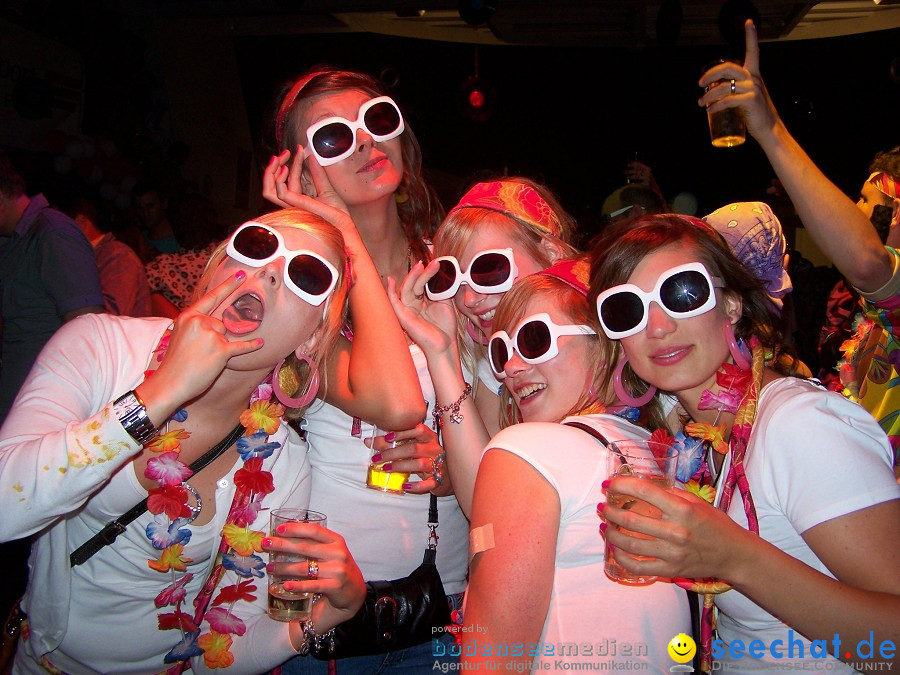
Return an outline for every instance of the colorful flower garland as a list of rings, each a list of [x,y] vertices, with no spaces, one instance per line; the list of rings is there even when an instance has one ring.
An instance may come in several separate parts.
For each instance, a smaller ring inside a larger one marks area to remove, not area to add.
[[[173,611],[161,611],[158,617],[159,630],[179,629],[182,639],[163,657],[166,664],[175,664],[165,673],[182,673],[190,658],[202,655],[208,668],[227,668],[233,664],[232,635],[242,636],[246,631],[246,623],[230,612],[237,601],[254,602],[256,590],[255,578],[265,577],[265,561],[257,554],[262,552],[261,542],[266,533],[248,528],[258,516],[264,496],[274,490],[272,473],[262,469],[263,461],[282,445],[277,442],[269,442],[267,438],[279,428],[284,409],[281,405],[270,402],[272,389],[268,379],[253,392],[248,409],[240,415],[240,422],[246,429],[246,435],[237,440],[236,447],[244,464],[234,475],[236,493],[223,530],[214,568],[194,603],[196,609],[193,616],[183,610],[187,584],[194,576],[185,569],[192,560],[183,556],[184,548],[193,533],[185,527],[199,514],[199,508],[190,509],[188,496],[189,490],[184,483],[193,473],[180,459],[181,442],[191,435],[182,428],[164,432],[145,447],[156,455],[148,461],[144,476],[157,482],[158,487],[150,490],[147,509],[157,517],[146,529],[148,540],[161,553],[156,560],[148,560],[148,567],[162,573],[171,573],[172,581],[153,600],[157,608],[175,607]],[[214,608],[207,611],[213,592],[226,571],[233,571],[237,577],[236,583],[222,588],[212,602]],[[163,360],[169,340],[168,333],[155,351],[157,363]],[[182,422],[188,417],[184,409],[173,414],[172,421]],[[211,629],[201,636],[199,627],[205,617]],[[148,370],[144,378],[151,376],[155,370]]]

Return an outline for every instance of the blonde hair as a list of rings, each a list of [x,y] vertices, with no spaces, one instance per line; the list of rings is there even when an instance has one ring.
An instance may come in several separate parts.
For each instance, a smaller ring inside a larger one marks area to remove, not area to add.
[[[525,316],[526,308],[537,299],[543,300],[542,304],[562,308],[571,323],[588,325],[597,332],[597,336],[586,336],[590,343],[592,370],[589,390],[582,392],[571,410],[563,416],[601,413],[609,405],[616,401],[610,387],[612,369],[605,364],[615,363],[619,345],[605,338],[596,313],[583,295],[561,280],[538,273],[518,281],[499,303],[494,320],[494,330],[505,330],[509,334]],[[513,402],[508,390],[505,386],[501,396],[500,428],[521,422],[518,409]]]
[[[319,367],[331,352],[336,344],[347,315],[348,286],[346,276],[346,258],[343,236],[338,229],[320,217],[301,208],[287,208],[259,216],[253,221],[275,227],[298,229],[308,234],[326,246],[329,252],[324,256],[329,259],[338,271],[338,279],[333,292],[324,302],[323,319],[314,332],[318,337],[308,356],[312,363],[312,368],[292,352],[286,356],[280,372],[275,374],[281,383],[296,382],[296,388],[292,391],[285,390],[286,395],[294,396],[308,387],[312,372],[325,372]],[[207,292],[213,275],[225,257],[229,237],[218,245],[212,253],[195,291],[195,300]],[[307,407],[287,409],[284,416],[288,419],[299,419]],[[320,388],[317,398],[323,398],[327,385],[327,378],[320,375]],[[290,368],[287,378],[283,372]]]
[[[495,227],[501,230],[510,246],[520,248],[543,268],[549,267],[559,260],[576,256],[578,252],[572,244],[575,230],[575,221],[562,207],[547,187],[524,177],[505,177],[501,181],[526,184],[540,194],[557,216],[559,221],[559,236],[514,217],[496,210],[478,207],[467,207],[451,211],[437,230],[434,240],[434,257],[453,256],[459,261],[473,235],[487,227]],[[471,372],[477,372],[477,361],[486,355],[483,345],[476,344],[465,331],[465,317],[457,317],[457,341],[463,364]]]

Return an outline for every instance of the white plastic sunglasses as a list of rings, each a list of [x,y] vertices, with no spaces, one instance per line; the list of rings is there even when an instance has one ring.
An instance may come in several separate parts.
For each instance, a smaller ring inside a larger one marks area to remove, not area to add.
[[[533,365],[546,362],[559,355],[558,338],[562,336],[587,335],[596,335],[596,331],[586,325],[558,325],[554,323],[548,313],[538,313],[522,319],[511,338],[505,331],[497,331],[491,335],[488,346],[489,363],[493,372],[498,379],[506,379],[505,367],[515,351],[525,363]]]
[[[315,306],[320,306],[333,290],[337,282],[338,272],[330,262],[315,252],[303,249],[297,250],[288,249],[280,232],[269,226],[252,220],[240,226],[229,239],[226,250],[228,257],[254,268],[262,267],[278,257],[285,257],[284,280],[286,286],[296,295],[309,304]]]
[[[646,292],[633,284],[622,284],[606,290],[597,297],[596,306],[601,325],[608,338],[617,340],[637,334],[647,326],[650,302],[656,302],[671,318],[684,319],[706,313],[716,306],[715,288],[724,288],[724,283],[721,278],[712,276],[701,262],[692,262],[668,269],[659,276],[652,291]]]
[[[319,121],[310,126],[306,133],[308,142],[305,155],[313,154],[321,166],[328,166],[339,162],[351,156],[356,148],[356,134],[361,129],[366,131],[375,142],[383,142],[398,137],[405,129],[404,120],[397,104],[389,96],[381,96],[369,100],[360,107],[355,122],[339,116],[330,117]]]
[[[439,270],[426,284],[425,290],[430,300],[435,301],[452,298],[464,282],[474,290],[483,294],[496,294],[510,290],[518,275],[512,248],[483,250],[473,257],[467,270],[463,272],[460,268],[458,260],[452,256],[443,256],[436,259],[439,263]]]

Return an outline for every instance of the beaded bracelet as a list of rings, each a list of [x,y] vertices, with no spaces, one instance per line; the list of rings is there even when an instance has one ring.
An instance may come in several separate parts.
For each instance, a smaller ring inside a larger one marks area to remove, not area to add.
[[[473,389],[471,384],[467,383],[462,394],[456,401],[451,404],[443,406],[436,403],[432,412],[435,430],[443,427],[442,417],[445,412],[450,412],[450,421],[459,425],[464,418],[460,411],[460,407],[464,400],[469,397]]]

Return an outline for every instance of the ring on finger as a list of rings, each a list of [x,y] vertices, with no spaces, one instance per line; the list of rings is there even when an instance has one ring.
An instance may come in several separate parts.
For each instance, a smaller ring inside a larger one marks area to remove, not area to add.
[[[310,579],[317,579],[319,574],[319,566],[318,561],[314,560],[307,560],[308,568],[308,572],[307,577]]]
[[[390,448],[392,449],[397,447],[398,443],[397,441],[392,441],[390,444]]]
[[[736,94],[736,84],[734,79],[733,79],[731,80],[730,81],[730,90],[732,95]]]
[[[443,482],[443,471],[445,460],[445,453],[442,453],[432,460],[433,476],[437,486],[442,486]]]

